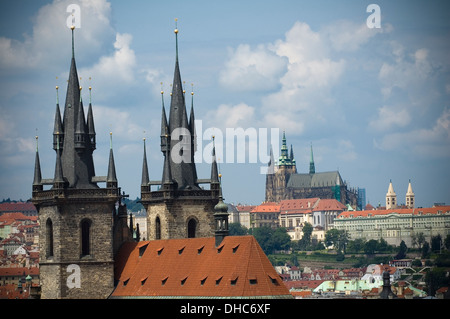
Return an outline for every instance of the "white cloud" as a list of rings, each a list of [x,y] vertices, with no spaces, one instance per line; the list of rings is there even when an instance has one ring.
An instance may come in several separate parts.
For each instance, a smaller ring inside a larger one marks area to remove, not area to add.
[[[129,112],[116,109],[101,105],[93,105],[93,114],[95,122],[95,127],[97,135],[97,139],[104,139],[109,138],[109,132],[112,132],[114,137],[116,137],[121,140],[128,141],[136,141],[141,138],[145,129],[133,121]],[[103,137],[100,135],[103,134]]]
[[[380,33],[388,33],[392,31],[392,25],[387,23],[381,28],[368,28],[366,23],[358,24],[345,20],[340,20],[323,28],[322,32],[329,42],[334,50],[339,51],[355,51],[368,42],[371,38]]]
[[[121,82],[132,83],[135,79],[136,58],[134,52],[130,47],[132,40],[132,36],[129,34],[123,34],[117,33],[114,45],[115,50],[113,54],[108,56],[102,56],[94,66],[90,68],[83,68],[79,70],[79,74],[91,75],[95,75],[96,82],[107,88],[112,83],[118,84]]]
[[[413,54],[405,55],[405,49],[399,44],[393,41],[392,46],[392,55],[396,62],[392,63],[384,62],[379,71],[379,79],[382,84],[382,92],[385,98],[390,98],[393,88],[398,88],[404,90],[408,90],[408,93],[415,94],[432,74],[432,66],[428,58],[428,50],[424,48],[418,49]]]
[[[214,126],[224,130],[228,128],[244,127],[242,128],[251,127],[254,120],[255,112],[255,108],[244,103],[240,103],[236,105],[231,105],[223,104],[219,105],[217,109],[209,111],[205,114],[206,123],[212,124],[208,126]]]
[[[334,111],[328,112],[335,101],[327,95],[328,90],[338,82],[345,70],[346,64],[344,59],[335,60],[331,56],[331,47],[328,37],[311,29],[307,23],[296,22],[291,29],[286,32],[284,39],[279,39],[271,43],[261,44],[252,50],[249,45],[242,44],[232,51],[230,57],[221,73],[221,83],[236,90],[253,90],[257,88],[264,88],[268,90],[280,87],[276,92],[267,94],[262,98],[260,111],[249,119],[254,121],[249,125],[268,127],[281,127],[289,131],[293,134],[301,134],[309,122],[313,122],[323,124],[330,120],[329,115],[333,116]]]
[[[71,39],[70,30],[66,24],[66,20],[70,13],[66,12],[66,7],[74,2],[71,0],[60,1],[56,0],[51,3],[41,7],[34,19],[33,30],[31,35],[25,33],[23,41],[14,40],[4,37],[0,37],[0,68],[8,70],[13,69],[16,71],[21,70],[29,72],[32,69],[48,68],[54,65],[67,59],[67,55],[60,52],[66,52],[70,54],[71,46]],[[81,20],[81,28],[75,30],[75,37],[76,53],[82,56],[97,55],[113,34],[112,28],[110,24],[111,10],[110,3],[105,0],[84,0],[80,2]],[[68,44],[65,46],[61,44]]]
[[[436,121],[432,128],[417,129],[406,132],[387,134],[380,140],[374,139],[374,146],[382,150],[393,150],[406,152],[419,157],[426,157],[430,158],[443,157],[450,157],[450,109],[445,109],[438,119]]]
[[[253,50],[246,44],[241,44],[235,50],[229,49],[229,53],[230,59],[226,62],[225,67],[220,73],[219,78],[219,82],[223,85],[238,91],[242,90],[246,91],[251,90],[267,90],[276,88],[279,83],[278,79],[286,67],[286,62],[282,57],[278,56],[264,45],[260,45]]]
[[[390,129],[400,127],[404,127],[411,122],[411,116],[405,108],[398,109],[392,106],[386,106],[386,105],[378,109],[378,117],[373,120],[369,121],[369,127],[374,130],[378,131],[383,132]]]

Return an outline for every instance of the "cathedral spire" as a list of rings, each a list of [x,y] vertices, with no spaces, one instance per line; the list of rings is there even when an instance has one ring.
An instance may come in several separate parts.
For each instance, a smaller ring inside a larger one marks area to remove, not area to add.
[[[89,104],[87,120],[87,129],[89,138],[90,146],[93,151],[96,147],[96,134],[95,129],[93,116],[92,105],[91,92],[92,88],[90,85],[89,90]]]
[[[108,189],[109,188],[113,188],[117,187],[117,181],[115,165],[114,160],[112,142],[112,132],[110,132],[110,151],[108,169],[107,180],[106,180]]]
[[[144,136],[143,140],[143,144],[144,150],[143,159],[142,174],[141,183],[141,187],[148,187],[149,181],[149,174],[147,162],[146,149],[146,140]]]
[[[98,187],[95,182],[92,182],[95,172],[92,154],[92,144],[87,141],[90,137],[86,129],[86,121],[85,121],[79,81],[74,54],[74,27],[72,27],[72,47],[73,51],[67,87],[62,125],[63,131],[59,131],[60,148],[63,140],[63,147],[61,153],[61,160],[63,175],[67,181],[70,188],[78,188],[82,189]]]
[[[217,165],[215,147],[215,136],[212,137],[213,143],[212,156],[211,175],[211,184],[218,184],[219,182],[219,177]]]
[[[40,163],[38,147],[38,136],[36,136],[36,148],[35,165],[34,172],[33,187],[33,191],[41,191],[43,188],[42,183],[42,179]]]
[[[59,147],[59,132],[57,132],[57,143],[56,158],[55,171],[53,183],[53,188],[58,189],[64,188],[64,180],[62,166],[61,157],[61,153]]]
[[[64,131],[63,128],[63,124],[62,124],[60,108],[59,103],[59,98],[58,91],[59,87],[57,85],[56,88],[56,104],[55,119],[54,123],[53,140],[53,148],[56,152],[57,146],[57,134],[59,131],[60,138],[59,144],[60,142],[60,148],[63,147],[63,140],[62,142],[63,137],[61,133]]]
[[[313,155],[313,151],[312,142],[311,143],[310,160],[309,174],[315,174],[315,167]]]
[[[200,189],[197,183],[197,178],[196,169],[192,154],[194,150],[193,140],[188,120],[185,102],[183,83],[181,79],[178,56],[178,28],[175,29],[176,41],[176,58],[173,82],[172,87],[171,102],[168,123],[168,140],[170,140],[170,152],[172,157],[168,158],[170,163],[173,181],[177,183],[179,189]]]

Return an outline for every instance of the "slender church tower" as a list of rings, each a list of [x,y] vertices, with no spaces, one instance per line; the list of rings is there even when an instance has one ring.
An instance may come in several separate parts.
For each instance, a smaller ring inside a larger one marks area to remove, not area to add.
[[[164,157],[162,179],[155,181],[149,180],[149,175],[145,147],[141,187],[141,201],[147,211],[147,231],[149,240],[161,239],[207,237],[214,236],[215,227],[214,214],[214,208],[219,200],[219,180],[214,147],[213,151],[213,159],[210,179],[198,179],[194,159],[194,155],[196,148],[195,120],[193,104],[193,92],[191,92],[191,111],[188,119],[185,101],[185,91],[182,85],[178,56],[178,28],[175,29],[176,51],[175,68],[172,89],[169,116],[167,120],[164,102],[164,93],[161,89],[162,105],[161,130],[160,139],[161,151]],[[210,190],[201,188],[198,184],[210,184]],[[152,186],[159,187],[155,190],[151,190]]]
[[[411,180],[409,180],[408,189],[407,188],[406,199],[406,204],[407,208],[411,208],[410,209],[414,208],[415,204],[415,195],[412,189],[411,182]]]
[[[388,189],[388,191],[386,195],[386,209],[393,209],[397,208],[397,196],[394,190],[393,185],[391,180]]]
[[[87,299],[108,297],[114,287],[114,254],[122,242],[114,242],[114,238],[121,241],[128,240],[126,224],[119,230],[117,226],[118,218],[115,207],[120,198],[120,191],[117,180],[112,147],[112,135],[107,176],[95,176],[93,153],[96,147],[96,136],[91,102],[89,103],[87,119],[85,117],[74,53],[74,29],[72,25],[72,56],[63,117],[61,117],[57,86],[57,101],[53,137],[53,147],[56,153],[54,177],[50,179],[42,179],[38,151],[37,147],[32,194],[32,202],[37,207],[40,226],[39,238],[40,246],[40,270],[41,298],[57,299],[62,298],[80,298]],[[101,188],[97,184],[101,182],[106,183],[106,187]],[[122,236],[114,236],[114,231],[120,232]],[[123,205],[119,205],[119,210],[123,211]]]
[[[289,153],[286,140],[286,135],[283,130],[282,144],[281,149],[281,153],[278,159],[278,162],[274,169],[270,170],[273,164],[273,157],[272,148],[271,151],[269,166],[269,170],[266,176],[266,195],[265,200],[270,201],[279,202],[284,199],[288,199],[288,194],[286,188],[286,186],[291,175],[297,173],[296,162],[293,151],[292,144],[290,150],[290,155]]]

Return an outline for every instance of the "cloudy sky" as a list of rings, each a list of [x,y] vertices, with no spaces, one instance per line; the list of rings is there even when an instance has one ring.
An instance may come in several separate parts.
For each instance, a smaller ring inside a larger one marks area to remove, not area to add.
[[[142,138],[146,136],[151,180],[161,179],[163,159],[159,146],[162,81],[167,108],[175,61],[175,21],[178,17],[180,69],[188,93],[193,82],[195,114],[201,123],[198,171],[199,178],[209,178],[209,158],[211,134],[216,134],[225,197],[228,202],[258,204],[264,200],[265,178],[260,172],[266,161],[264,143],[256,144],[258,153],[256,164],[247,154],[245,163],[237,163],[239,152],[227,151],[226,129],[258,129],[258,142],[264,141],[262,132],[278,129],[280,134],[274,137],[281,143],[281,133],[286,130],[287,142],[293,146],[299,172],[309,172],[309,145],[313,145],[316,171],[338,170],[350,186],[366,188],[367,199],[372,205],[384,204],[389,181],[392,180],[399,202],[403,204],[409,178],[412,182],[417,206],[430,206],[437,202],[450,203],[450,3],[446,1],[290,1],[286,0],[238,1],[121,1],[117,0],[51,1],[18,0],[0,2],[0,198],[30,199],[34,164],[35,136],[38,135],[43,178],[53,178],[55,155],[51,145],[56,98],[55,85],[60,86],[59,97],[64,102],[71,55],[71,33],[67,26],[68,6],[76,3],[80,8],[80,28],[75,30],[75,56],[83,88],[92,87],[92,100],[97,136],[97,150],[93,153],[97,175],[106,175],[109,143],[109,131],[113,131],[113,144],[119,185],[133,198],[139,197],[143,146]],[[376,3],[380,9],[380,28],[371,28],[367,6]],[[83,90],[83,100],[89,100],[88,90]]]

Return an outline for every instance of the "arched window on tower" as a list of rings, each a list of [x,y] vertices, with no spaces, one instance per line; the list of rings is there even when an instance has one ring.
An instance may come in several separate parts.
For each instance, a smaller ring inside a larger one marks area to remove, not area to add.
[[[46,242],[47,240],[46,257],[48,258],[53,257],[53,240],[54,242],[53,235],[53,224],[50,218],[48,218],[46,222]]]
[[[197,223],[195,219],[193,218],[191,218],[188,223],[188,238],[195,238],[196,232],[196,227]]]
[[[157,240],[161,239],[161,227],[160,218],[158,217],[156,217],[155,224],[155,239]]]
[[[91,221],[87,219],[83,219],[81,223],[81,256],[86,256],[91,254],[90,247],[91,243],[90,242],[90,237]]]

